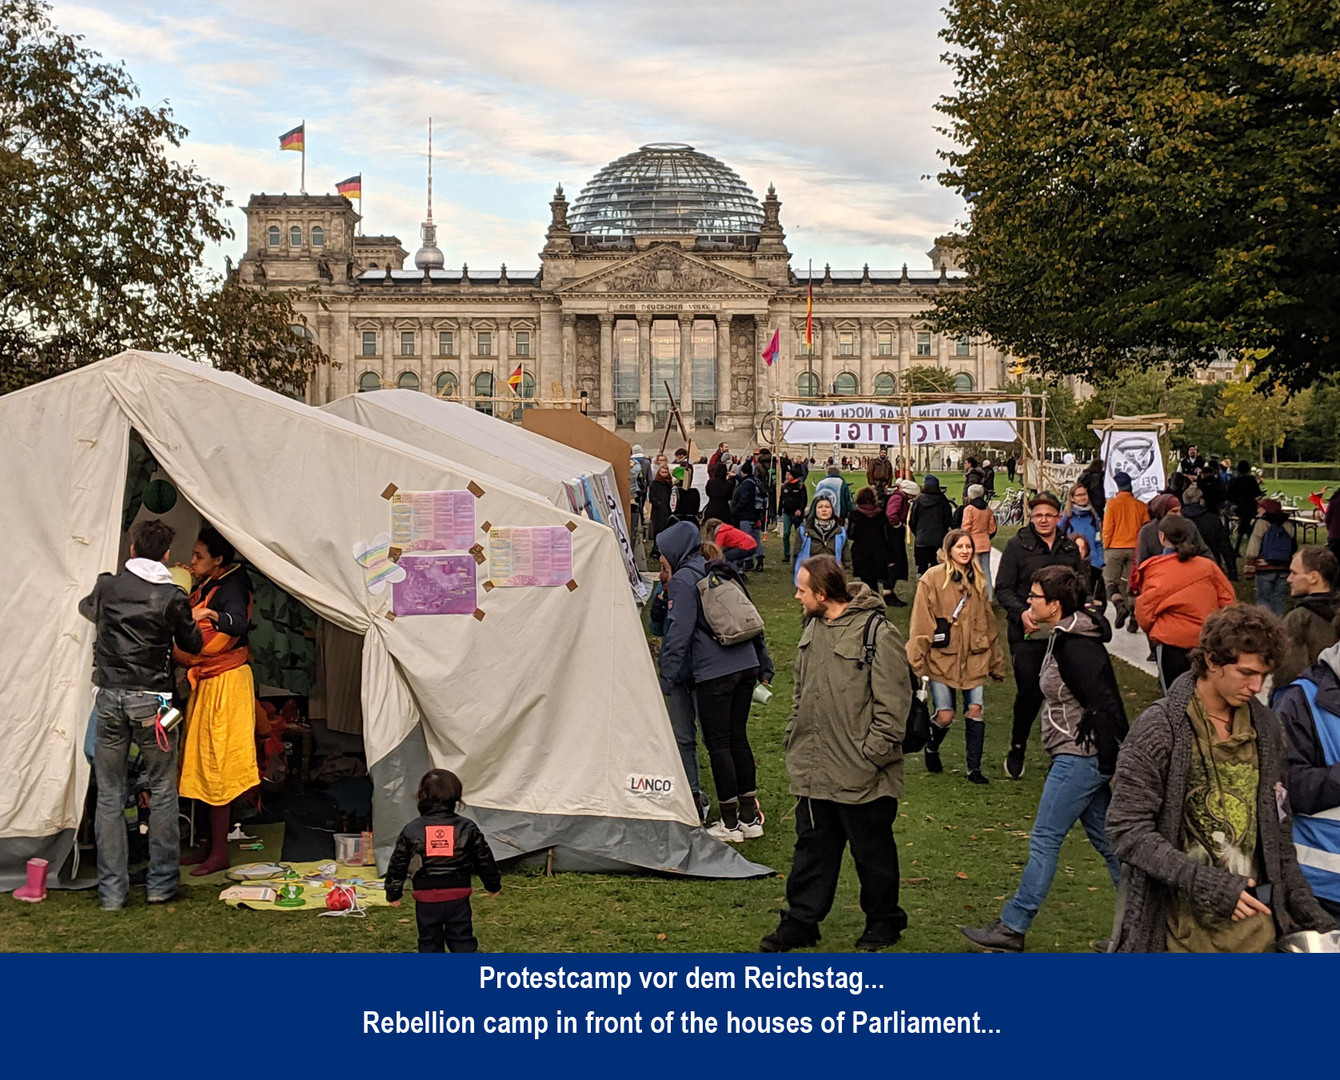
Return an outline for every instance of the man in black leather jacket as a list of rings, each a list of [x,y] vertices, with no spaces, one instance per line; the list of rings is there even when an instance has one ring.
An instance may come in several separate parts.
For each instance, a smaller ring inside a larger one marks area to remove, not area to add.
[[[100,575],[92,592],[79,603],[79,613],[96,624],[93,680],[97,688],[94,772],[97,784],[96,836],[100,903],[103,910],[118,910],[124,905],[129,887],[127,839],[123,811],[129,750],[132,740],[138,746],[150,795],[148,902],[163,903],[176,897],[179,879],[180,842],[176,782],[176,755],[180,729],[162,733],[157,724],[162,702],[168,701],[173,690],[172,649],[174,642],[188,652],[198,652],[204,644],[185,593],[173,582],[165,564],[174,532],[158,518],[139,523],[133,530],[130,557],[121,573]]]

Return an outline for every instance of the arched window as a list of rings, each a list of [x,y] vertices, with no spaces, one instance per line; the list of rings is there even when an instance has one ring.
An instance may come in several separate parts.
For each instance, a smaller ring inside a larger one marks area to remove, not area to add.
[[[473,393],[476,398],[485,399],[491,399],[494,394],[493,376],[491,372],[484,371],[478,373],[473,380]],[[494,412],[494,404],[492,400],[478,400],[475,404],[475,409],[491,416]]]
[[[440,396],[457,396],[459,391],[459,385],[457,377],[453,372],[443,371],[437,377],[435,383],[435,392]]]
[[[311,230],[311,243],[313,247],[319,247],[324,245],[324,230],[320,225],[314,225]]]
[[[313,341],[313,336],[309,328],[300,324],[291,324],[290,329],[296,336],[308,341]]]
[[[885,396],[892,395],[895,391],[895,378],[891,373],[885,372],[879,372],[874,379],[874,393],[878,396]]]
[[[535,378],[528,372],[523,372],[522,379],[518,389],[519,395],[523,400],[524,403],[523,408],[531,408],[535,407],[534,399],[535,393]]]
[[[281,233],[278,226],[273,225],[268,228],[268,246],[274,248],[279,248],[281,241]]]
[[[302,247],[302,231],[300,227],[295,225],[290,227],[289,236],[289,242],[291,247]]]
[[[975,386],[974,379],[970,373],[961,371],[954,376],[954,390],[957,392],[970,392],[974,390]]]
[[[401,373],[397,381],[397,388],[417,391],[420,385],[419,376],[413,372],[407,371]]]
[[[858,391],[858,381],[856,375],[850,372],[842,372],[834,379],[833,394],[844,396],[855,396]]]
[[[381,381],[379,376],[376,372],[370,371],[366,371],[360,376],[358,386],[358,393],[367,392],[381,389]]]
[[[797,381],[797,389],[798,395],[803,397],[812,396],[817,396],[819,393],[819,377],[811,372],[805,372],[800,374]]]

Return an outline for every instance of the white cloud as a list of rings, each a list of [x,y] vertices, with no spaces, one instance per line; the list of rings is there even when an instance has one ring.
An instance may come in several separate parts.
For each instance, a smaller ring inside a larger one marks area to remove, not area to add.
[[[472,260],[535,262],[553,183],[562,180],[571,197],[600,166],[648,141],[686,141],[730,164],[761,195],[770,181],[777,185],[793,252],[841,249],[877,267],[922,266],[931,240],[962,214],[958,198],[922,176],[938,171],[935,100],[950,89],[950,73],[938,62],[940,12],[919,0],[868,0],[823,6],[808,0],[681,0],[671,10],[658,0],[475,0],[372,6],[358,0],[329,0],[318,9],[296,0],[180,0],[109,0],[98,7],[60,5],[57,24],[87,33],[89,46],[146,67],[145,85],[168,87],[199,143],[185,148],[239,200],[276,183],[293,190],[291,155],[278,155],[273,138],[300,118],[308,119],[309,190],[328,190],[335,177],[364,171],[372,231],[396,231],[413,251],[421,209],[425,117],[435,116],[439,212]]]

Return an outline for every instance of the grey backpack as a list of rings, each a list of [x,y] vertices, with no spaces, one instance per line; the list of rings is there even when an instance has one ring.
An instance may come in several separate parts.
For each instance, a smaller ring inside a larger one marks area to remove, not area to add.
[[[764,631],[763,620],[742,586],[734,579],[714,572],[710,572],[697,583],[704,620],[711,634],[720,645],[729,646],[752,640]]]

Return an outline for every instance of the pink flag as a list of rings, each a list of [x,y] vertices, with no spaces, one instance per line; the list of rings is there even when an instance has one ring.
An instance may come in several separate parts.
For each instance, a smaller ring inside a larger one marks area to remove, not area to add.
[[[772,366],[779,349],[779,330],[775,330],[772,339],[762,352],[762,358],[767,366]]]

